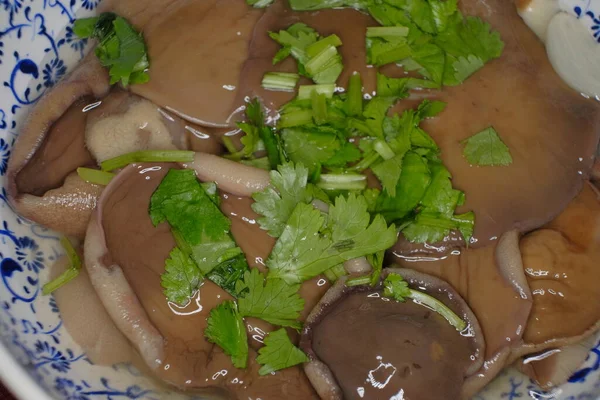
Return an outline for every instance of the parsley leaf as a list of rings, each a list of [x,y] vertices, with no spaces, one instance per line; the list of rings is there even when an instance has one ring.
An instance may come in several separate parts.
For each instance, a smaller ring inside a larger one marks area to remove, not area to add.
[[[400,177],[402,169],[402,162],[404,155],[404,153],[393,156],[393,158],[386,160],[371,167],[371,170],[380,181],[385,191],[392,197],[396,197],[396,186]]]
[[[284,328],[271,332],[264,340],[264,345],[259,351],[259,355],[256,360],[262,365],[259,371],[259,375],[267,375],[275,371],[291,367],[308,361],[306,354],[292,344]]]
[[[243,293],[238,300],[239,313],[244,317],[252,317],[259,318],[275,325],[284,326],[288,326],[299,330],[301,326],[297,320],[304,306],[304,300],[299,296],[298,292],[300,288],[299,284],[289,285],[283,281],[278,279],[270,279],[265,282],[263,275],[255,268],[245,272],[244,281],[238,281],[237,288],[237,292]]]
[[[210,314],[207,320],[208,325],[204,332],[207,339],[211,342],[216,344],[224,350],[225,354],[231,356],[233,365],[237,368],[245,368],[247,364],[248,354],[248,344],[245,325],[234,301],[226,301],[211,310]]]
[[[269,269],[268,279],[282,279],[289,284],[298,283],[309,279],[349,259],[368,255],[391,247],[396,241],[395,226],[388,227],[381,215],[376,215],[371,223],[366,198],[350,193],[347,199],[339,195],[335,200],[335,204],[330,207],[327,223],[322,213],[311,205],[301,203],[297,205],[266,263]]]
[[[146,46],[142,36],[123,18],[111,13],[102,13],[101,16],[76,20],[73,29],[74,33],[81,38],[92,38],[100,40],[95,52],[102,65],[109,68],[110,80],[111,85],[120,81],[125,88],[130,84],[146,83],[149,79],[147,72],[149,65]]]
[[[234,297],[239,297],[239,292],[236,288],[236,283],[244,277],[244,273],[249,270],[245,254],[241,253],[222,262],[213,269],[206,277],[225,290]]]
[[[164,289],[164,294],[169,300],[183,306],[191,297],[198,288],[203,278],[202,274],[193,260],[178,247],[175,247],[170,253],[168,258],[165,262],[165,272],[161,276],[161,284]]]
[[[511,164],[513,160],[508,147],[502,141],[493,127],[490,127],[463,141],[465,145],[463,154],[469,163],[482,166],[507,166]]]

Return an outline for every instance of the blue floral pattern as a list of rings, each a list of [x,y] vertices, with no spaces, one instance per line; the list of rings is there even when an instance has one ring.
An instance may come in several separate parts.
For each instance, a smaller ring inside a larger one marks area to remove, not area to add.
[[[7,201],[6,192],[2,185],[12,147],[19,128],[30,107],[83,57],[88,47],[88,41],[77,38],[73,33],[72,24],[76,17],[92,15],[101,0],[0,0],[0,305],[0,347],[5,346],[31,377],[49,393],[59,399],[72,400],[111,400],[124,399],[143,400],[174,399],[180,397],[158,388],[130,365],[107,367],[94,366],[69,336],[60,318],[58,307],[53,297],[40,296],[41,283],[47,279],[48,267],[62,254],[57,238],[53,233],[14,214]],[[600,341],[590,354],[584,366],[571,377],[570,383],[550,393],[541,391],[528,379],[513,371],[504,371],[495,381],[476,396],[475,400],[556,399],[573,400],[598,399],[600,395]],[[574,15],[589,22],[592,33],[600,42],[599,1],[593,0],[598,7],[592,9],[592,0],[564,0],[575,2]]]

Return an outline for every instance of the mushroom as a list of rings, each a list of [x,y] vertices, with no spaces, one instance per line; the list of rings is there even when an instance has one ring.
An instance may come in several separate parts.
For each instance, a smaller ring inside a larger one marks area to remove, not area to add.
[[[267,376],[258,376],[259,365],[256,361],[256,344],[251,345],[248,368],[244,371],[234,368],[228,356],[219,348],[205,339],[203,332],[207,325],[207,318],[212,308],[232,296],[206,279],[189,303],[183,307],[167,301],[162,292],[160,276],[164,271],[164,263],[175,244],[170,228],[166,222],[154,228],[148,214],[150,197],[170,168],[182,168],[176,164],[135,164],[127,167],[114,178],[102,194],[97,208],[91,217],[84,248],[86,267],[98,295],[116,325],[138,351],[146,364],[158,378],[181,388],[201,390],[221,396],[233,396],[271,398],[314,398],[314,393],[299,367],[290,368]]]
[[[547,354],[572,345],[576,346],[597,331],[600,327],[600,289],[597,284],[600,279],[600,201],[600,194],[595,187],[587,183],[582,191],[560,215],[542,229],[528,234],[521,239],[520,246],[528,284],[533,294],[533,307],[523,336],[524,345],[515,355],[535,353]],[[546,386],[551,382],[558,385],[561,380],[555,377],[547,381],[539,382]]]
[[[560,213],[579,192],[588,178],[600,136],[600,102],[586,98],[566,85],[552,67],[542,43],[520,18],[512,1],[500,0],[460,0],[459,5],[464,14],[481,17],[498,31],[505,45],[501,57],[487,64],[459,86],[445,87],[440,90],[425,90],[414,93],[406,100],[399,102],[392,112],[412,108],[424,98],[446,102],[448,107],[438,116],[424,121],[420,126],[434,138],[441,150],[441,157],[453,177],[453,186],[465,192],[467,201],[457,212],[474,211],[477,218],[473,240],[469,247],[482,247],[498,239],[503,233],[515,229],[522,233],[535,229],[549,222]],[[511,151],[513,163],[507,167],[493,168],[471,166],[462,155],[464,146],[461,141],[491,126],[492,125]],[[464,247],[460,240],[455,243],[451,239],[441,244],[448,248],[443,253],[449,253],[453,247]],[[405,72],[399,68],[388,68],[386,75],[402,77]],[[439,253],[423,249],[427,253]]]
[[[423,273],[430,274],[446,281],[463,297],[477,317],[485,338],[486,344],[484,365],[472,381],[477,381],[471,393],[476,394],[476,387],[480,388],[492,380],[507,364],[512,353],[522,345],[522,338],[529,316],[532,304],[532,296],[527,286],[523,284],[525,280],[516,232],[509,232],[497,243],[481,248],[469,248],[458,251],[453,255],[437,258],[419,258],[409,259],[401,257],[395,258],[396,263],[406,268],[411,268]]]
[[[450,285],[435,277],[406,269],[387,268],[383,274],[383,278],[392,273],[400,274],[408,283],[411,288],[424,292],[442,302],[467,323],[467,328],[460,332],[439,314],[424,305],[411,301],[401,303],[382,296],[382,285],[376,287],[364,286],[346,287],[344,278],[340,279],[326,294],[308,317],[303,330],[300,346],[309,356],[310,361],[305,366],[305,372],[322,399],[346,399],[377,398],[393,399],[468,398],[471,393],[469,382],[482,366],[485,344],[477,319],[466,303]]]

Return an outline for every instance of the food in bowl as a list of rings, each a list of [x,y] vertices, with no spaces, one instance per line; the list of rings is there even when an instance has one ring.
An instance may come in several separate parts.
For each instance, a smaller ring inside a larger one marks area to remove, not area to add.
[[[10,199],[21,214],[68,236],[69,259],[60,260],[66,271],[44,288],[55,295],[65,324],[95,363],[131,362],[168,385],[209,396],[243,398],[438,398],[470,398],[508,365],[515,364],[546,388],[562,383],[584,359],[571,348],[589,339],[598,329],[598,263],[598,192],[591,180],[600,130],[600,105],[570,88],[555,73],[538,38],[525,25],[510,2],[396,1],[352,4],[304,1],[247,4],[240,0],[167,2],[104,2],[99,17],[76,21],[75,33],[99,40],[94,52],[38,102],[17,140],[9,165]]]

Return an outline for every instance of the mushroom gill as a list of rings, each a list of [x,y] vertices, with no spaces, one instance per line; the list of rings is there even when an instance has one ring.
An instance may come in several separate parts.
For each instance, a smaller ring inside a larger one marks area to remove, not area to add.
[[[447,283],[437,278],[410,270],[391,268],[383,271],[383,278],[390,273],[400,274],[408,283],[411,288],[427,293],[443,303],[459,316],[469,325],[461,333],[439,314],[424,306],[409,300],[402,303],[383,297],[381,284],[374,288],[366,286],[346,287],[344,278],[338,280],[309,315],[302,333],[301,346],[311,359],[305,366],[305,371],[322,399],[408,398],[417,400],[439,398],[451,399],[466,398],[465,386],[482,364],[485,345],[477,319],[459,294]]]
[[[169,226],[165,223],[154,228],[148,214],[150,197],[170,168],[182,168],[175,164],[141,164],[128,166],[114,179],[102,194],[99,204],[90,221],[85,243],[85,261],[92,283],[113,321],[138,351],[155,376],[171,384],[182,388],[199,390],[219,396],[246,397],[267,399],[290,398],[315,398],[314,393],[300,367],[289,368],[268,376],[258,376],[255,346],[251,346],[248,369],[244,370],[234,368],[230,360],[219,347],[207,341],[203,334],[210,310],[223,301],[232,298],[229,294],[208,280],[203,283],[188,305],[181,307],[167,301],[162,292],[160,276],[164,271],[164,263],[175,243]]]

